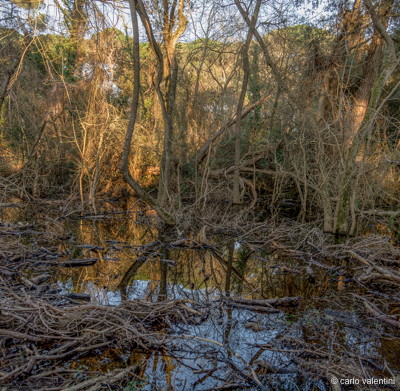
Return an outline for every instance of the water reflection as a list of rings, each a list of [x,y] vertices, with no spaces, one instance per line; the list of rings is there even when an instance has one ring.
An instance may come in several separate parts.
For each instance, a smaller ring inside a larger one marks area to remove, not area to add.
[[[206,316],[201,324],[180,324],[167,331],[176,337],[167,350],[150,352],[109,350],[98,356],[86,356],[70,364],[82,371],[106,372],[116,367],[137,365],[135,376],[126,380],[134,389],[151,390],[164,390],[211,389],[226,382],[246,387],[250,383],[248,366],[250,362],[256,369],[256,375],[269,380],[269,389],[326,390],[327,386],[321,381],[314,382],[300,376],[296,365],[284,349],[276,349],[280,342],[288,339],[317,343],[324,348],[329,342],[326,338],[327,333],[333,333],[343,346],[356,353],[378,358],[383,353],[395,369],[398,365],[388,352],[393,343],[378,339],[372,325],[366,325],[350,311],[332,310],[333,300],[353,288],[343,273],[336,275],[315,267],[312,277],[304,265],[279,253],[270,253],[267,248],[256,248],[222,236],[207,238],[213,244],[212,248],[192,246],[191,237],[187,238],[188,247],[183,239],[169,238],[165,232],[158,232],[157,228],[136,223],[139,217],[134,218],[65,220],[63,224],[67,240],[59,240],[58,249],[72,258],[100,258],[95,265],[88,267],[58,269],[54,277],[63,291],[91,294],[94,302],[109,305],[117,305],[125,300],[141,299],[149,301],[159,301],[173,299],[191,299],[198,303]],[[301,295],[304,299],[302,308],[271,313],[261,313],[244,309],[226,307],[222,297],[240,297],[252,299],[266,299]],[[271,368],[280,368],[273,373]]]

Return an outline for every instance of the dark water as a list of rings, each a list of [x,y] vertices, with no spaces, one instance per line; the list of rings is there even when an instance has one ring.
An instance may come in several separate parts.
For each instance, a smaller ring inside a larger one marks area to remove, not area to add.
[[[330,384],[301,370],[290,352],[310,342],[325,352],[343,350],[357,356],[367,357],[380,365],[385,360],[392,370],[399,370],[400,342],[385,335],[385,328],[380,323],[363,318],[352,308],[351,293],[361,290],[345,273],[342,265],[332,264],[329,270],[315,263],[302,262],[256,243],[244,243],[222,234],[207,237],[210,246],[199,247],[194,241],[198,239],[195,234],[189,234],[186,241],[176,233],[159,232],[156,227],[141,224],[141,217],[134,213],[57,220],[58,238],[55,244],[57,251],[65,255],[60,260],[71,259],[99,258],[94,266],[69,268],[54,268],[52,278],[62,292],[89,293],[93,302],[108,305],[118,305],[123,300],[143,299],[149,301],[176,299],[193,299],[205,316],[200,324],[177,324],[164,332],[174,337],[164,351],[154,352],[109,350],[98,355],[84,357],[69,364],[77,373],[91,371],[106,372],[118,367],[137,364],[139,380],[130,383],[125,390],[205,390],[225,384],[244,385],[233,389],[257,389],[248,385],[251,366],[263,381],[267,390],[329,390]],[[265,299],[301,296],[302,301],[299,307],[281,308],[277,312],[265,313],[243,308],[229,307],[221,298],[228,295],[250,299]],[[22,217],[10,211],[3,218],[18,220]],[[26,272],[35,274],[34,269]]]

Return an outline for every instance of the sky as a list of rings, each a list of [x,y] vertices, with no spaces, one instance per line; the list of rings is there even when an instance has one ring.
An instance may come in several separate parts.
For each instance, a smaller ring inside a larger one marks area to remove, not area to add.
[[[180,40],[187,41],[192,41],[199,38],[209,37],[216,40],[221,40],[227,37],[237,38],[241,35],[237,27],[245,24],[233,5],[225,7],[221,6],[222,1],[206,2],[201,5],[199,1],[188,14],[189,23],[185,33]],[[301,18],[316,25],[325,15],[324,8],[327,2],[322,2],[316,9],[312,8],[310,4],[301,6],[296,9],[292,7],[293,1],[280,2],[268,2],[263,6],[260,15],[260,22],[265,32],[284,26],[301,23]],[[90,18],[88,36],[107,27],[113,27],[132,35],[129,7],[127,1],[113,1],[113,3],[96,1],[91,3],[104,17],[104,21],[94,18]],[[61,0],[45,0],[38,11],[19,11],[25,18],[30,13],[38,12],[46,15],[49,21],[45,33],[62,34],[67,33],[63,20],[62,14],[56,2]],[[12,3],[8,1],[0,7],[10,7]],[[142,41],[145,40],[143,28],[142,29]],[[288,19],[286,15],[291,15]]]

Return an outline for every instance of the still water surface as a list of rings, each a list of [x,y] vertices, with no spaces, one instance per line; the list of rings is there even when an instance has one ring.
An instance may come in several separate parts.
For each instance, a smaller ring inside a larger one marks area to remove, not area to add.
[[[176,337],[164,351],[151,352],[114,350],[79,359],[70,364],[79,373],[87,371],[106,372],[116,367],[138,364],[137,374],[143,381],[131,382],[127,389],[156,390],[204,390],[228,384],[243,384],[243,389],[252,389],[240,373],[248,373],[249,366],[256,368],[259,375],[268,372],[266,390],[330,390],[327,382],[299,372],[294,361],[287,351],[295,346],[311,341],[320,345],[325,350],[329,348],[329,336],[334,334],[343,348],[380,362],[385,359],[393,369],[400,369],[398,359],[400,351],[398,340],[387,340],[384,336],[384,327],[378,323],[362,320],[349,306],[343,307],[348,294],[359,289],[339,268],[328,270],[316,267],[311,275],[309,265],[290,258],[257,243],[244,243],[227,236],[217,235],[208,238],[209,246],[198,246],[192,237],[184,238],[157,232],[157,228],[139,224],[135,215],[118,215],[60,220],[60,239],[57,244],[58,251],[65,254],[65,259],[99,258],[98,262],[90,267],[54,268],[53,280],[63,292],[85,293],[90,295],[93,302],[105,305],[118,305],[124,300],[140,299],[150,301],[177,299],[193,299],[205,317],[199,324],[176,324],[164,332]],[[239,297],[249,299],[264,299],[302,296],[302,305],[269,313],[228,306],[223,296]]]

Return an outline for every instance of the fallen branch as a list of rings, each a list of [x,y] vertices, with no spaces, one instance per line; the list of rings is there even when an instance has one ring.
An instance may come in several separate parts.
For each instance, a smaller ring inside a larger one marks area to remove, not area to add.
[[[259,306],[254,304],[250,304],[252,305],[238,303],[234,301],[224,300],[227,306],[246,310],[259,312],[268,313],[279,313],[280,311],[271,307],[265,306]]]
[[[288,306],[290,307],[299,305],[301,301],[301,297],[288,297],[273,299],[255,300],[251,299],[247,299],[232,297],[224,297],[223,300],[251,306],[264,306],[272,308],[278,306]]]
[[[392,271],[387,268],[384,268],[375,264],[374,262],[367,260],[352,250],[348,250],[348,253],[355,259],[356,259],[367,266],[371,267],[371,268],[376,270],[381,276],[379,277],[389,280],[393,281],[397,283],[400,283],[400,276],[399,274]]]
[[[375,317],[380,320],[394,327],[399,328],[400,328],[400,321],[397,320],[385,314],[381,311],[372,303],[365,298],[358,295],[353,295],[357,298],[363,301],[363,303],[367,311],[368,312]]]
[[[92,390],[100,389],[103,384],[111,385],[125,378],[128,374],[134,377],[142,382],[144,380],[133,373],[137,366],[131,366],[122,370],[118,369],[104,375],[95,377],[70,387],[64,388],[63,391],[71,391],[88,390],[88,386],[96,386],[89,389]]]
[[[196,303],[189,299],[167,300],[159,302],[133,301],[124,301],[120,306],[108,306],[93,304],[66,305],[52,304],[49,299],[56,303],[65,296],[56,294],[47,300],[34,296],[19,286],[8,286],[5,279],[0,278],[0,329],[2,361],[0,380],[3,384],[10,384],[17,379],[22,389],[28,389],[32,381],[31,376],[40,377],[41,372],[56,370],[70,358],[75,359],[81,355],[96,351],[96,355],[101,355],[104,350],[117,346],[121,349],[141,348],[146,350],[158,349],[166,344],[170,337],[157,331],[159,327],[168,329],[173,322],[198,323],[204,315],[195,309]],[[85,380],[75,385],[69,383],[69,388],[61,388],[71,390],[89,389],[102,382],[109,384],[121,378],[123,371],[117,371],[112,374]],[[79,294],[68,294],[67,296],[79,299],[87,300],[89,295]],[[24,346],[23,342],[29,342],[29,346],[22,355],[13,353]],[[47,385],[52,386],[56,378],[52,377]],[[23,374],[23,378],[17,378]]]

